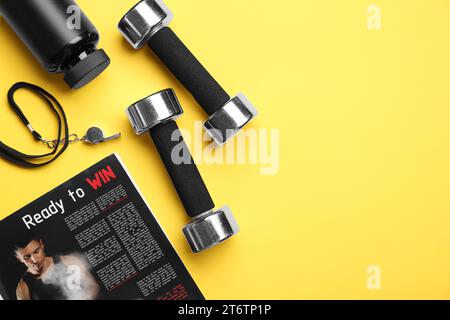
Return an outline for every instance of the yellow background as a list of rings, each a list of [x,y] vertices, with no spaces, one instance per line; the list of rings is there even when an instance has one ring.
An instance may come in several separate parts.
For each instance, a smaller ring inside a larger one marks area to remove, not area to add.
[[[60,76],[47,74],[4,22],[0,19],[1,69],[0,90],[1,94],[0,137],[5,142],[31,152],[46,151],[44,147],[35,142],[7,105],[6,92],[15,81],[27,81],[43,86],[58,98],[67,112],[72,132],[82,133],[96,123],[108,133],[123,132],[123,139],[98,146],[72,145],[65,155],[49,167],[30,172],[0,161],[1,219],[109,154],[119,153],[187,267],[207,298],[309,299],[324,298],[388,299],[401,298],[450,298],[450,1],[370,0],[273,1],[263,0],[166,0],[175,15],[172,27],[231,95],[243,90],[261,112],[250,127],[256,129],[280,129],[280,172],[273,176],[261,176],[261,165],[201,165],[200,169],[218,206],[229,203],[241,226],[241,233],[227,243],[199,255],[190,253],[180,230],[188,220],[155,150],[147,137],[135,137],[123,111],[130,103],[166,87],[174,87],[186,112],[177,124],[193,132],[193,122],[206,117],[190,96],[146,49],[134,52],[115,28],[119,19],[136,1],[78,0],[79,4],[101,32],[101,45],[111,57],[112,65],[99,79],[78,91],[68,91]],[[35,128],[47,137],[55,136],[55,122],[47,108],[35,97],[22,92],[16,96]],[[382,30],[367,29],[367,8],[374,3],[382,9]],[[369,290],[366,285],[368,265],[378,265],[382,270],[381,290]]]

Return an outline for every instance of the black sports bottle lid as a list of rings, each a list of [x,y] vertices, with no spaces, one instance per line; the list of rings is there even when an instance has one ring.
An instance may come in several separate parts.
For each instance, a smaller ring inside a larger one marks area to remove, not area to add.
[[[109,66],[110,62],[109,58],[103,49],[99,49],[88,54],[82,53],[79,61],[75,64],[65,73],[64,80],[72,89],[76,89],[80,88],[88,83],[94,79],[99,75]]]

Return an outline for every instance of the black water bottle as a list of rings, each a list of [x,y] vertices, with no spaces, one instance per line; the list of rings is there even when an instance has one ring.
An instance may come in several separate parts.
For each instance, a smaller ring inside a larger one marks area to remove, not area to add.
[[[106,69],[110,63],[110,59],[102,49],[97,49],[99,34],[94,26],[73,0],[0,0],[0,12],[7,22],[46,70],[53,73],[64,73],[64,81],[73,89],[79,88],[90,82]]]

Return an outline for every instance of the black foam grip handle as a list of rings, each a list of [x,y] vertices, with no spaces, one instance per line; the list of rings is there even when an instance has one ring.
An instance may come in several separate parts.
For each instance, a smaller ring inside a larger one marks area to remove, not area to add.
[[[172,141],[171,137],[174,131],[179,130],[178,125],[173,121],[155,127],[150,130],[150,134],[159,152],[161,158],[173,182],[179,196],[185,208],[187,213],[190,217],[194,217],[211,210],[215,207],[214,203],[201,176],[181,135],[178,141]],[[175,153],[178,155],[182,155],[190,160],[189,164],[184,163],[180,164],[175,164],[172,160],[172,150],[176,151],[181,150],[189,154]]]
[[[149,46],[172,73],[188,90],[203,109],[210,115],[223,107],[225,103],[229,101],[230,97],[218,83],[194,56],[170,28],[166,27],[156,33],[148,42]]]

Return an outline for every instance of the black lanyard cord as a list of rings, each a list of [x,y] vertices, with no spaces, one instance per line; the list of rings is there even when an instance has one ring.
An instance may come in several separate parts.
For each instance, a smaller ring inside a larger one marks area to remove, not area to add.
[[[13,163],[24,167],[33,168],[44,166],[54,161],[66,150],[69,144],[69,131],[67,118],[61,105],[55,97],[40,87],[26,82],[18,82],[10,88],[7,95],[9,104],[13,110],[19,117],[24,124],[29,129],[33,136],[38,141],[45,142],[40,134],[32,128],[30,123],[16,102],[15,103],[14,94],[20,89],[26,89],[34,93],[43,99],[51,109],[57,118],[58,124],[58,137],[56,141],[56,147],[52,152],[39,155],[29,155],[12,148],[0,141],[0,156]],[[40,160],[52,156],[54,156],[51,159],[43,162],[33,162],[28,160]],[[61,137],[63,129],[64,126],[64,139]]]

